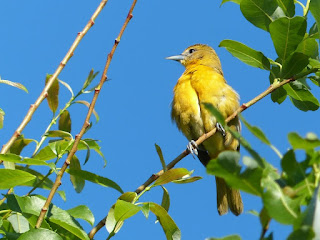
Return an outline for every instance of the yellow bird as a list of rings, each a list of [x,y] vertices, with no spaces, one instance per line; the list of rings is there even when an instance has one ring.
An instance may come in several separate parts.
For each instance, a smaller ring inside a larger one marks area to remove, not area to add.
[[[220,61],[215,51],[207,45],[201,44],[196,44],[189,47],[179,55],[169,57],[166,59],[179,61],[186,69],[179,79],[174,89],[174,97],[172,103],[172,109],[171,116],[179,128],[190,142],[188,146],[189,150],[193,148],[199,159],[205,166],[208,164],[209,160],[217,157],[219,153],[225,150],[239,150],[239,142],[232,137],[230,133],[225,131],[210,112],[205,107],[202,103],[210,103],[221,112],[225,118],[232,114],[239,106],[239,95],[225,81]],[[243,212],[243,205],[240,193],[238,190],[231,189],[222,178],[216,177],[217,199],[218,214],[222,215],[228,212],[229,207],[233,214],[238,215]],[[195,146],[195,140],[215,127],[218,129],[217,133],[205,141],[199,146]],[[228,124],[231,129],[240,131],[240,123],[237,117]]]

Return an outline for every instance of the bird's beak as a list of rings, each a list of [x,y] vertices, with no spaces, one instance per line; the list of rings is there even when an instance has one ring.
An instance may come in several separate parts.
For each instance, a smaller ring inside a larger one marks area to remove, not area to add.
[[[176,55],[174,56],[166,57],[166,59],[171,60],[179,61],[179,62],[183,60],[185,60],[185,56],[183,55]]]

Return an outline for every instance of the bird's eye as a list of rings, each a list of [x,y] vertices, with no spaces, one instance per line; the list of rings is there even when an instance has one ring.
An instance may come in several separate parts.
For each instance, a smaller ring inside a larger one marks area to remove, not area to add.
[[[191,54],[197,50],[194,49],[189,49],[189,53]]]

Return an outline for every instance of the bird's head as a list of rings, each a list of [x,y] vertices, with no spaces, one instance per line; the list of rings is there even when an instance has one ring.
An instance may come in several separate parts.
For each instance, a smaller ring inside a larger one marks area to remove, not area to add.
[[[187,68],[192,66],[196,64],[211,67],[215,70],[221,74],[223,75],[220,61],[214,49],[207,45],[203,44],[196,44],[187,48],[179,55],[171,56],[166,58],[166,59],[178,61],[179,62]]]

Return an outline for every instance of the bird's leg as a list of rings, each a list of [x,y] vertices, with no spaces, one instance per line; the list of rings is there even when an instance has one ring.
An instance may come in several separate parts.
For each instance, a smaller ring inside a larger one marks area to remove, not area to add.
[[[217,131],[219,131],[222,135],[224,138],[226,136],[226,132],[222,125],[218,122],[217,121],[216,126]]]
[[[195,158],[194,155],[198,155],[198,147],[197,143],[193,140],[192,140],[188,143],[187,148],[192,155],[194,159]]]

